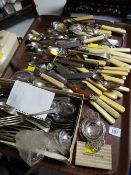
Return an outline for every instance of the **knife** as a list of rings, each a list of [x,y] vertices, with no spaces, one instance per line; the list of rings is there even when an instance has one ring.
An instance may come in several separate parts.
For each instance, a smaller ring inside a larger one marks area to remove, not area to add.
[[[70,66],[81,67],[79,68],[84,67],[84,64],[73,61],[67,60],[58,60],[57,58],[56,62],[63,64],[70,65]]]
[[[121,115],[118,112],[108,105],[98,97],[91,93],[86,89],[88,88],[84,89],[83,89],[75,84],[76,83],[67,82],[67,86],[74,91],[78,93],[83,94],[85,98],[89,100],[89,101],[102,115],[107,121],[111,124],[115,123],[115,119],[113,118],[117,118]]]

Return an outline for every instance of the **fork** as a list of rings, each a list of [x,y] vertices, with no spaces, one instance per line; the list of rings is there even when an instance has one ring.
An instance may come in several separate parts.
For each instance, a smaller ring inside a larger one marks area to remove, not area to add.
[[[15,125],[21,123],[25,120],[24,117],[19,115],[20,116],[15,115],[17,116],[14,115],[10,115],[12,116],[2,117],[0,119],[0,127],[5,126],[11,125]]]

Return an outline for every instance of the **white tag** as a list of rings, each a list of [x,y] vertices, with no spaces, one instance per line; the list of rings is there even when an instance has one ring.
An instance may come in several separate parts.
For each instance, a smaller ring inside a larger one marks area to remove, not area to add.
[[[109,134],[119,137],[121,137],[121,129],[113,127],[109,127]]]
[[[31,114],[44,111],[50,109],[52,103],[55,95],[55,93],[42,89],[39,88],[31,85],[27,83],[22,82],[17,80],[18,81],[15,81],[14,85],[11,91],[7,101],[7,104],[13,107],[19,112],[20,112],[24,114]],[[43,120],[46,118],[47,114],[43,114],[35,117]]]

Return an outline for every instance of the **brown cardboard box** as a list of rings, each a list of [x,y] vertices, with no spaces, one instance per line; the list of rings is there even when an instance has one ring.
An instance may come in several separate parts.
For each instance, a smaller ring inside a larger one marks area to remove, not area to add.
[[[57,96],[66,96],[72,98],[73,98],[73,102],[75,100],[77,107],[77,111],[78,111],[77,113],[75,127],[74,131],[74,135],[72,139],[71,147],[70,148],[68,157],[62,155],[57,153],[53,153],[48,151],[38,149],[37,151],[36,149],[36,152],[41,154],[45,156],[46,157],[52,158],[66,163],[69,164],[72,162],[72,159],[75,145],[77,137],[77,135],[79,124],[81,113],[82,108],[83,104],[83,96],[77,95],[79,94],[72,93],[68,93],[63,91],[50,88],[45,87],[44,89],[51,91],[56,93]],[[6,87],[9,91],[7,94],[9,94],[10,91],[15,81],[11,80],[4,79],[0,79],[0,83],[1,87]],[[12,146],[16,147],[15,143],[12,143],[0,140],[1,143],[4,143],[9,145]]]

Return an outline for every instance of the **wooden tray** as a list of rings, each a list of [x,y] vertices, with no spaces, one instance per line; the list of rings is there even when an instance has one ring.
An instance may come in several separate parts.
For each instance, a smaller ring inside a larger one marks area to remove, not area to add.
[[[66,165],[55,160],[50,159],[46,158],[42,161],[36,165],[32,167],[29,173],[30,174],[35,168],[42,167],[57,170],[55,171],[60,171],[66,174],[75,175],[108,175],[106,174],[115,175],[126,175],[128,174],[130,159],[129,149],[130,125],[130,119],[131,109],[130,111],[131,103],[131,93],[130,92],[124,94],[124,98],[118,102],[122,104],[126,107],[126,111],[123,114],[116,122],[113,126],[116,127],[121,128],[122,131],[121,138],[119,138],[109,135],[107,135],[107,142],[111,143],[112,147],[113,167],[111,171],[104,170],[92,168],[76,166],[72,165]],[[30,61],[32,55],[26,52],[25,49],[25,41],[27,33],[32,29],[36,30],[40,32],[44,32],[49,27],[51,22],[57,20],[61,21],[63,19],[62,17],[52,16],[41,16],[35,20],[27,32],[24,38],[14,56],[10,64],[7,68],[3,75],[4,78],[11,78],[11,77],[14,73],[16,71],[26,66],[28,61]],[[124,41],[123,45],[127,47],[131,47],[131,26],[127,24],[119,23],[113,23],[115,24],[105,21],[95,21],[98,22],[96,23],[109,25],[117,27],[121,27],[127,30],[127,35]],[[5,151],[8,155],[13,150],[8,148],[10,147],[5,147],[9,149],[6,149],[1,143],[0,147],[0,151],[4,153]],[[130,73],[124,85],[130,88],[131,88],[131,74]],[[89,106],[88,104],[85,104],[83,109],[83,113],[86,111]],[[109,125],[107,124],[106,124],[108,129]]]

